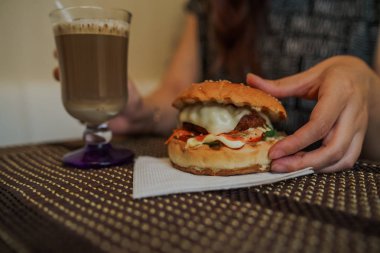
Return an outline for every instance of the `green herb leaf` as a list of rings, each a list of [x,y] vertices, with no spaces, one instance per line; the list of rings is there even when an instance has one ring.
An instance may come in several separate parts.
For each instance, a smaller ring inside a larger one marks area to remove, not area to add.
[[[274,129],[272,129],[264,133],[264,139],[277,136],[277,131]]]

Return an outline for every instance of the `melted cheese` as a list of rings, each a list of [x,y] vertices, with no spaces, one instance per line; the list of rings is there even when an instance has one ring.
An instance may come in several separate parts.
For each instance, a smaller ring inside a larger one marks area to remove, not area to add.
[[[186,148],[199,146],[205,143],[210,143],[215,141],[219,141],[223,143],[226,146],[233,149],[237,149],[240,148],[245,145],[245,142],[238,140],[229,140],[227,137],[223,136],[219,136],[212,134],[207,134],[204,139],[200,141],[201,140],[197,140],[197,138],[190,138],[188,139],[186,144]]]
[[[238,108],[231,105],[224,105],[214,104],[210,105],[196,104],[185,107],[180,113],[179,117],[180,123],[187,122],[200,126],[204,128],[210,133],[215,134],[226,133],[232,131],[236,126],[240,120],[244,115],[250,114],[250,110],[242,107]]]
[[[179,118],[180,123],[188,122],[201,127],[205,128],[209,133],[217,135],[223,133],[227,133],[235,129],[235,128],[243,116],[251,113],[250,109],[243,107],[236,107],[232,105],[227,105],[213,104],[209,105],[197,104],[186,106],[180,113]],[[258,112],[260,116],[264,118],[267,126],[272,127],[272,125],[269,119],[264,113]]]

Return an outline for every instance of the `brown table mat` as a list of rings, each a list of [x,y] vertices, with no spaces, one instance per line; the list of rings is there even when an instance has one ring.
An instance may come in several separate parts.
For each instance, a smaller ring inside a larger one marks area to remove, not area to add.
[[[132,200],[133,165],[119,166],[98,170],[82,170],[62,167],[60,160],[64,153],[77,147],[78,143],[54,143],[48,144],[19,146],[0,149],[0,248],[5,252],[180,252],[380,252],[380,167],[379,163],[358,161],[352,170],[331,174],[310,175],[273,184],[241,189],[187,194],[181,194],[137,200]],[[166,156],[165,139],[154,137],[138,137],[129,139],[122,144],[134,150],[137,155]]]

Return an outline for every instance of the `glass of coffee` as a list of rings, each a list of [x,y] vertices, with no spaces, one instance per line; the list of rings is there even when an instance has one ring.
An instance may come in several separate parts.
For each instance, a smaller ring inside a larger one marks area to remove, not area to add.
[[[133,153],[129,150],[112,147],[110,143],[112,134],[107,125],[107,121],[115,116],[123,110],[127,100],[127,84],[128,80],[127,73],[127,64],[129,33],[131,15],[128,11],[120,9],[106,9],[99,7],[83,6],[53,10],[49,15],[52,22],[59,62],[63,104],[67,112],[73,117],[84,123],[86,127],[83,137],[85,144],[84,148],[67,154],[62,158],[65,165],[83,168],[109,166],[128,163],[133,161]]]

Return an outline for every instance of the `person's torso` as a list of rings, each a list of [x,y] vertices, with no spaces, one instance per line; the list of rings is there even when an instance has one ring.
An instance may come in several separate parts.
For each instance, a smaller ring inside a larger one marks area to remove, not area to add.
[[[328,58],[337,55],[351,55],[359,57],[372,66],[377,39],[380,14],[380,0],[271,0],[268,6],[266,25],[260,34],[256,35],[258,39],[256,43],[257,52],[261,69],[261,76],[268,79],[277,79],[303,71]],[[198,0],[192,0],[189,4],[199,17],[199,23],[203,73],[202,79],[220,79],[222,76],[208,76],[207,67],[213,62],[213,56],[207,31],[208,14],[206,1]],[[308,121],[310,113],[316,102],[295,98],[288,98],[281,100],[288,112],[290,118],[282,127],[288,132],[292,132]],[[246,76],[242,76],[243,83]]]

